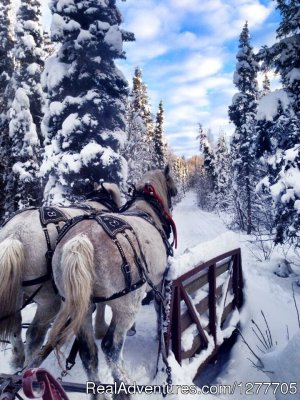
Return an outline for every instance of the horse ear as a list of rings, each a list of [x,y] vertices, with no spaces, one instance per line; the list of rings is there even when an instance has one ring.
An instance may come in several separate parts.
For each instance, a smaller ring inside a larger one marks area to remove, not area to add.
[[[97,189],[99,185],[98,183],[94,182],[93,186],[93,190],[97,190]]]
[[[164,170],[165,177],[166,175],[167,177],[170,173],[170,169],[169,164],[167,164]]]

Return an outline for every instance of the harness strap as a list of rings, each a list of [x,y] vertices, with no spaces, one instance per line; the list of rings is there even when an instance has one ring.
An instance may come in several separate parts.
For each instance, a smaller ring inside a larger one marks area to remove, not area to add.
[[[47,280],[47,278],[52,280],[52,284],[55,294],[57,294],[58,290],[55,284],[54,279],[52,279],[52,259],[54,250],[52,249],[50,237],[48,229],[48,225],[52,223],[54,224],[57,232],[59,234],[61,230],[59,226],[60,221],[65,223],[68,219],[66,215],[60,210],[55,207],[44,206],[39,208],[40,221],[45,238],[47,247],[47,250],[45,254],[47,270],[47,274],[42,277],[38,278],[37,277],[37,281],[42,280],[42,281]],[[27,282],[24,286],[31,286]]]
[[[25,287],[33,286],[40,283],[43,283],[51,279],[52,275],[48,273],[44,275],[34,279],[25,281],[22,282],[22,286]]]
[[[122,247],[116,237],[115,239],[114,237],[113,241],[117,247],[122,259],[123,265],[122,263],[121,269],[124,276],[126,287],[131,287],[132,280],[131,279],[131,270],[130,266],[127,261],[126,257],[122,248]]]
[[[138,267],[138,271],[141,278],[143,277],[143,267],[140,258],[137,253],[136,249],[133,244],[131,239],[125,231],[124,234],[124,235],[131,247],[134,254],[135,262]],[[144,261],[145,268],[149,273],[148,266],[144,257],[144,255],[141,250],[140,243],[137,236],[136,236],[134,231],[132,228],[131,231],[135,237],[137,241],[139,247],[140,253]]]
[[[71,349],[68,357],[66,360],[66,369],[67,371],[71,370],[76,363],[76,357],[79,350],[79,342],[77,338],[75,338]]]
[[[91,300],[92,303],[96,303],[107,302],[123,296],[126,295],[126,294],[136,290],[143,286],[146,282],[147,281],[143,278],[133,284],[128,288],[127,287],[124,289],[108,297],[103,297],[105,296],[99,297],[92,297]],[[65,301],[65,299],[62,295],[61,297],[62,301]]]
[[[38,208],[33,206],[31,207],[27,207],[26,209],[22,209],[17,211],[13,213],[8,217],[5,219],[1,226],[2,227],[3,227],[12,219],[16,216],[26,211],[31,210],[35,210]]]
[[[108,301],[113,300],[117,298],[121,297],[129,293],[138,289],[143,286],[146,282],[146,279],[144,278],[140,279],[140,280],[133,284],[129,287],[127,287],[121,291],[118,292],[107,298],[108,297],[93,297],[92,300],[93,303],[99,303]]]
[[[47,274],[45,275],[49,276],[49,279],[52,279],[52,283],[53,289],[56,294],[58,293],[58,290],[53,279],[52,278],[52,260],[53,252],[50,239],[49,233],[47,228],[47,224],[46,226],[42,226],[42,229],[44,233],[46,241],[47,246],[47,250],[45,254],[47,269]],[[42,225],[42,220],[41,223]]]

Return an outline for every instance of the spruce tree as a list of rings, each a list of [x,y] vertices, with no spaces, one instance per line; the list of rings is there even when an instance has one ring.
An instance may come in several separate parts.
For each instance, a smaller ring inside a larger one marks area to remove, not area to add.
[[[7,215],[21,208],[32,206],[38,206],[42,198],[42,194],[40,180],[38,176],[40,166],[39,163],[39,140],[30,110],[30,101],[24,88],[17,88],[14,100],[10,109],[9,114],[10,163],[10,167],[6,174],[6,183],[5,190],[6,198],[5,211]]]
[[[44,77],[45,87],[49,100],[49,108],[43,120],[43,126],[46,137],[46,146],[42,172],[47,179],[45,197],[50,201],[66,201],[92,190],[94,183],[102,179],[121,184],[127,171],[126,160],[119,154],[125,141],[125,106],[128,89],[127,81],[115,65],[114,60],[118,58],[124,58],[123,41],[134,40],[133,34],[120,29],[122,18],[114,0],[73,0],[63,3],[57,0],[51,0],[50,7],[53,14],[51,33],[53,41],[62,44],[56,53],[46,61]]]
[[[41,83],[41,75],[44,65],[45,53],[43,49],[44,43],[44,34],[41,22],[41,2],[38,0],[21,0],[21,5],[17,14],[16,37],[16,46],[14,50],[14,54],[18,65],[18,69],[16,75],[16,88],[20,87],[24,89],[30,101],[30,110],[34,124],[35,124],[40,143],[44,142],[41,132],[41,123],[43,114],[42,109],[44,101],[44,96]]]
[[[300,134],[300,17],[298,0],[277,0],[277,8],[281,15],[282,19],[277,30],[277,42],[271,47],[264,47],[259,54],[260,59],[264,61],[264,66],[268,68],[274,68],[276,73],[280,74],[283,87],[282,93],[277,93],[277,112],[265,129],[261,129],[260,137],[265,138],[268,134],[269,140],[265,140],[266,146],[261,145],[261,150],[266,152],[268,156],[268,173],[263,181],[269,187],[276,205],[276,243],[283,243],[287,240],[299,247],[300,212],[300,193],[299,188],[300,166],[300,152],[299,148]],[[274,92],[269,95],[274,98]]]
[[[213,209],[215,206],[215,200],[214,193],[216,185],[216,179],[215,158],[213,150],[208,140],[207,135],[203,128],[201,124],[199,124],[199,134],[196,139],[199,139],[199,149],[202,154],[203,158],[203,164],[200,169],[199,174],[197,181],[197,191],[198,203],[201,208],[209,210]]]
[[[12,51],[14,44],[13,36],[12,31],[12,19],[11,0],[2,0],[0,3],[0,109],[1,123],[3,123],[6,118],[7,104],[6,90],[9,83],[12,77],[14,69],[14,64]]]
[[[173,155],[172,157],[172,161],[169,163],[173,166],[172,167],[173,174],[178,192],[176,199],[177,202],[181,200],[185,194],[187,189],[188,183],[188,175],[189,173],[187,163],[184,157],[185,156],[180,157]]]
[[[40,81],[44,55],[43,50],[43,31],[41,25],[41,3],[36,0],[22,0],[21,5],[17,13],[16,36],[16,42],[13,51],[16,62],[16,68],[13,75],[13,86],[14,98],[8,112],[9,122],[9,134],[8,143],[10,150],[10,154],[4,175],[6,200],[5,209],[6,215],[20,208],[38,205],[41,201],[42,188],[38,177],[40,152],[41,132],[40,126],[42,117],[43,95]]]
[[[199,149],[202,153],[204,161],[204,168],[206,172],[211,183],[211,190],[213,191],[215,187],[216,181],[215,157],[212,147],[208,140],[207,134],[204,130],[201,124],[199,124],[199,133],[197,137],[198,140],[199,138]]]
[[[270,93],[270,81],[268,76],[266,72],[264,75],[263,85],[263,89],[261,93],[262,98],[264,96],[265,96]]]
[[[155,131],[152,115],[151,109],[148,92],[147,86],[143,81],[142,84],[142,91],[141,104],[143,119],[145,123],[147,130],[147,132],[146,141],[148,145],[149,159],[149,167],[153,169],[154,167],[155,169],[155,163],[154,136],[154,129]]]
[[[224,133],[221,132],[218,139],[215,154],[215,163],[216,177],[215,192],[217,207],[221,210],[225,210],[228,208],[230,199],[231,180],[230,177],[230,159],[229,152],[226,141]]]
[[[154,133],[154,137],[153,142],[154,146],[154,167],[157,168],[162,169],[164,168],[166,164],[167,150],[167,144],[166,139],[164,135],[163,125],[164,121],[164,113],[163,104],[160,100],[159,107],[156,118],[156,123]]]
[[[246,230],[249,235],[253,229],[253,212],[252,205],[256,181],[255,172],[255,150],[256,122],[255,122],[257,106],[258,92],[257,80],[258,64],[255,58],[252,47],[250,43],[250,37],[247,22],[243,28],[239,41],[239,50],[236,57],[238,61],[234,75],[234,84],[238,88],[239,92],[233,96],[232,104],[229,108],[229,116],[231,120],[235,125],[235,131],[232,138],[231,147],[234,198],[236,202],[236,214],[239,227]]]
[[[135,182],[141,178],[148,170],[153,168],[154,164],[153,127],[152,119],[150,120],[151,115],[146,85],[143,83],[142,72],[139,67],[136,67],[133,79],[133,86],[129,98],[126,115],[127,119],[127,127],[126,125],[127,139],[124,151],[124,156],[128,163],[128,182]]]
[[[12,51],[14,43],[12,21],[12,4],[11,0],[2,0],[0,3],[0,185],[1,189],[0,196],[0,219],[2,219],[5,201],[5,194],[4,187],[6,182],[4,174],[8,166],[9,159],[8,124],[7,112],[12,99],[9,99],[9,87],[11,83],[14,69],[14,63]]]

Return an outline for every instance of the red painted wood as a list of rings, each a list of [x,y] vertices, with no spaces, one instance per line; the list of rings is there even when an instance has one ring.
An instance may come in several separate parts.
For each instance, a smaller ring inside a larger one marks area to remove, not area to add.
[[[62,387],[59,383],[46,369],[42,368],[33,368],[25,371],[22,378],[22,386],[25,396],[31,399],[37,398],[41,398],[41,396],[43,400],[70,400]],[[35,392],[33,385],[36,381],[41,384],[42,391]]]

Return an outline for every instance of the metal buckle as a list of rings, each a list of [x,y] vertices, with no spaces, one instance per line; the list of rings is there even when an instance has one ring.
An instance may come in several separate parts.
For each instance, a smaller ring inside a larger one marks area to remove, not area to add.
[[[128,265],[127,263],[122,265],[121,269],[124,275],[125,281],[127,288],[130,288],[131,284],[131,272],[129,264]]]

